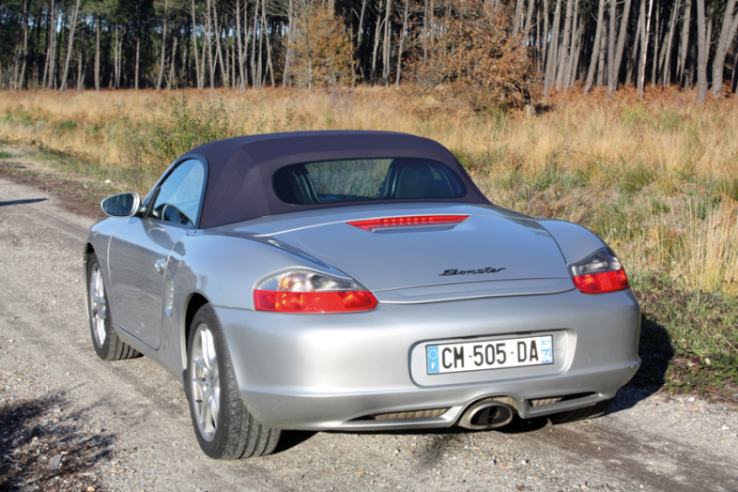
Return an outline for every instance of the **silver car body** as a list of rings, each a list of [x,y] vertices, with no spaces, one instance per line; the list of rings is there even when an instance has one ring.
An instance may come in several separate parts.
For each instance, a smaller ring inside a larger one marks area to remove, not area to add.
[[[214,307],[226,338],[240,395],[249,411],[259,422],[276,429],[324,430],[328,429],[367,430],[448,427],[456,423],[466,408],[483,398],[496,398],[509,404],[523,419],[552,414],[610,400],[638,369],[639,306],[630,289],[599,295],[585,294],[574,288],[567,266],[607,246],[588,229],[563,221],[529,217],[492,205],[414,201],[410,203],[362,203],[260,217],[204,229],[142,217],[106,218],[91,228],[85,253],[96,252],[105,281],[117,336],[164,367],[176,379],[183,382],[188,324],[194,309],[206,302]],[[378,306],[369,311],[329,314],[290,314],[254,310],[253,290],[260,280],[279,271],[312,270],[355,279],[375,295]],[[429,343],[482,342],[545,335],[553,336],[554,364],[438,374],[427,373],[425,348]],[[429,214],[470,216],[463,223],[449,227],[370,232],[348,225],[348,221]],[[388,419],[376,416],[440,409],[444,412],[411,413]],[[465,274],[441,275],[451,269]]]

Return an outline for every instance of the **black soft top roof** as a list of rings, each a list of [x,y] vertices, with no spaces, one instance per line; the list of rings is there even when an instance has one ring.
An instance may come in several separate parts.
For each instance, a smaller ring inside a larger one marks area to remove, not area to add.
[[[434,160],[445,164],[455,171],[463,182],[467,191],[464,196],[457,198],[421,199],[417,201],[436,201],[486,204],[490,203],[474,184],[452,153],[433,140],[402,133],[370,131],[317,131],[268,134],[239,137],[204,144],[188,152],[184,157],[198,155],[205,158],[209,165],[208,181],[200,224],[200,228],[208,228],[264,216],[316,208],[346,206],[346,202],[305,205],[286,204],[276,196],[272,182],[274,172],[285,165],[302,163],[349,159],[390,158],[416,158]],[[371,203],[381,203],[386,201],[376,200]],[[385,200],[393,203],[399,200]]]

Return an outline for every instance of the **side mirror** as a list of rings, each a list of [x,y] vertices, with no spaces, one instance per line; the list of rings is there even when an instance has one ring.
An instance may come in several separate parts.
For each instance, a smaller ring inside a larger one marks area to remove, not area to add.
[[[140,196],[136,193],[121,193],[105,198],[101,203],[101,209],[106,215],[114,217],[130,217],[136,214],[139,210],[141,202]]]

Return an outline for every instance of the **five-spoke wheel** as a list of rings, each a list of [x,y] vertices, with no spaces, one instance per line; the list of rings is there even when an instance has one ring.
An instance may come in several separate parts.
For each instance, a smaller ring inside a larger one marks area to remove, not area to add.
[[[192,357],[190,358],[191,392],[195,417],[200,433],[206,441],[213,441],[218,425],[220,398],[220,384],[217,353],[212,332],[205,323],[201,323],[195,329],[191,351]]]
[[[263,426],[249,413],[240,396],[225,338],[215,311],[210,305],[204,305],[196,313],[190,326],[188,345],[187,369],[185,375],[185,385],[189,401],[190,411],[196,436],[203,451],[212,458],[221,459],[236,459],[266,455],[274,451],[280,436],[280,431]]]
[[[102,270],[94,252],[88,259],[88,271],[87,280],[89,316],[91,333],[94,348],[98,356],[105,360],[118,360],[136,357],[141,354],[120,339],[112,326],[111,314]]]

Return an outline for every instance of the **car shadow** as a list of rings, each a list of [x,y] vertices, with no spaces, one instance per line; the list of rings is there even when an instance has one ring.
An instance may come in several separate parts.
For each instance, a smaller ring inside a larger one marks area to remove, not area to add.
[[[308,440],[318,433],[317,431],[306,431],[288,430],[286,431],[282,431],[279,440],[278,444],[273,454],[281,453],[299,445]]]
[[[619,391],[615,402],[607,414],[614,413],[631,408],[641,401],[647,398],[661,389],[666,382],[666,376],[670,361],[676,356],[669,334],[665,327],[647,314],[642,312],[641,331],[639,353],[642,363],[639,369],[629,383]]]
[[[0,202],[0,207],[4,206],[35,203],[45,201],[49,200],[46,198],[36,198],[34,199],[26,199],[6,201]]]
[[[71,411],[63,394],[52,394],[42,398],[15,400],[0,406],[0,480],[0,489],[7,491],[27,490],[30,482],[44,490],[54,488],[62,481],[74,484],[75,490],[98,489],[101,485],[96,474],[90,473],[98,463],[111,455],[116,436],[103,430],[96,432],[83,429],[89,408]]]

